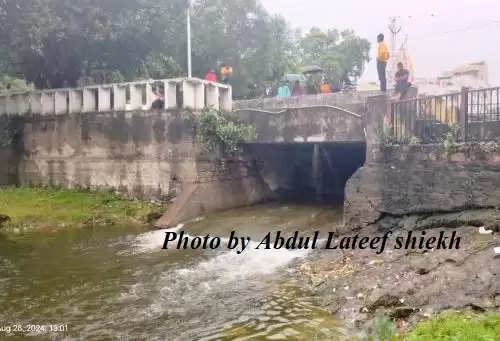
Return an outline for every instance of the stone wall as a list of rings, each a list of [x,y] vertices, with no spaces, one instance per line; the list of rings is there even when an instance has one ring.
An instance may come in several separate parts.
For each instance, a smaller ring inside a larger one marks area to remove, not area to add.
[[[17,166],[19,161],[18,154],[14,148],[0,148],[0,164],[2,165],[0,168],[0,186],[7,185],[17,185],[18,183],[17,170]]]
[[[46,116],[36,115],[26,116],[21,143],[23,152],[18,167],[19,184],[44,185],[54,185],[72,188],[77,187],[92,188],[114,188],[133,197],[144,199],[167,199],[175,195],[181,183],[195,180],[197,172],[196,156],[197,150],[194,140],[192,122],[186,111],[155,112],[129,112],[52,115]]]
[[[359,169],[347,183],[344,220],[346,229],[353,229],[373,223],[385,216],[402,216],[412,214],[451,212],[475,208],[500,207],[500,147],[494,142],[478,144],[463,144],[453,151],[446,150],[443,145],[395,146],[373,152],[371,157],[363,167]]]
[[[197,186],[199,197],[208,203],[201,210],[181,212],[183,217],[191,218],[206,211],[248,205],[267,199],[267,189],[259,179],[259,175],[250,161],[224,160],[211,160],[202,154],[196,140],[192,113],[180,110],[166,111],[115,112],[62,115],[24,115],[24,128],[15,150],[0,150],[0,160],[5,165],[0,172],[0,184],[45,185],[92,189],[111,188],[131,197],[147,200],[159,200],[173,203],[193,186]],[[200,186],[209,188],[211,197],[199,190]]]

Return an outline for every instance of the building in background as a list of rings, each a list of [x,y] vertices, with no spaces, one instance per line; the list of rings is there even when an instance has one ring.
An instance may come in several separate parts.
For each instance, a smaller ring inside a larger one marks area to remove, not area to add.
[[[438,78],[440,87],[447,88],[454,88],[461,89],[462,87],[481,88],[489,87],[488,72],[488,67],[485,61],[472,63],[460,66],[450,71],[443,72]]]

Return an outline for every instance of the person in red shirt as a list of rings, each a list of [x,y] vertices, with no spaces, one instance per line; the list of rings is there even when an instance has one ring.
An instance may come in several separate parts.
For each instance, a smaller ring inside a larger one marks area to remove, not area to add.
[[[213,82],[217,82],[217,76],[215,72],[216,71],[212,69],[212,70],[205,75],[204,80]]]

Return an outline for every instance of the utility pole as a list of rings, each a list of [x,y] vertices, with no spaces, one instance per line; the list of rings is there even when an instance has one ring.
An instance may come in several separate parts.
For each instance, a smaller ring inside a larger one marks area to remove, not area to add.
[[[188,4],[187,11],[187,60],[188,74],[188,78],[192,78],[192,69],[191,50],[191,17],[190,19],[191,13],[191,8],[192,0],[187,0]]]
[[[397,22],[397,17],[390,17],[389,20],[389,25],[388,27],[391,33],[391,54],[389,71],[389,75],[388,79],[390,84],[393,84],[396,70],[396,52],[397,36],[400,32],[402,30],[402,26]]]

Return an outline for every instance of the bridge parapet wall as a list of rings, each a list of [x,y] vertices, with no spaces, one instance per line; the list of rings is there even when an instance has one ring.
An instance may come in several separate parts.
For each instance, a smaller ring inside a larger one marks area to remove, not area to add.
[[[88,86],[80,88],[57,89],[0,94],[0,115],[23,115],[28,114],[55,115],[100,112],[146,111],[151,109],[156,96],[154,90],[159,94],[164,102],[164,109],[183,109],[200,110],[206,107],[232,111],[232,88],[227,85],[194,78],[177,78],[175,79],[153,80]]]
[[[257,134],[257,143],[308,143],[331,142],[364,142],[364,135],[362,115],[345,110],[341,108],[330,106],[311,106],[307,107],[285,109],[276,113],[257,109],[237,110],[238,116],[241,121],[255,126]]]
[[[361,91],[359,92],[347,92],[324,94],[297,96],[285,98],[274,97],[272,98],[264,98],[248,100],[234,101],[233,106],[234,109],[256,109],[272,111],[279,111],[285,108],[292,108],[310,106],[338,106],[357,113],[362,111],[366,98],[382,94],[378,91]]]

